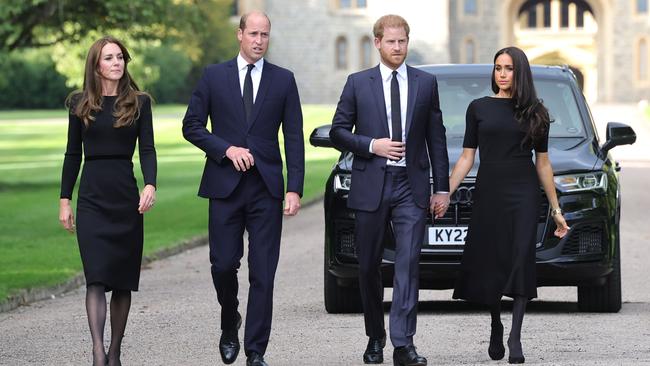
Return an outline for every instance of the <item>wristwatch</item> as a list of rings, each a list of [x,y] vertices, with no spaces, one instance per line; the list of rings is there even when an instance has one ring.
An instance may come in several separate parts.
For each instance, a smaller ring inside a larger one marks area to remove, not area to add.
[[[555,216],[561,214],[562,214],[562,212],[560,208],[552,208],[550,212],[551,217],[552,216]]]

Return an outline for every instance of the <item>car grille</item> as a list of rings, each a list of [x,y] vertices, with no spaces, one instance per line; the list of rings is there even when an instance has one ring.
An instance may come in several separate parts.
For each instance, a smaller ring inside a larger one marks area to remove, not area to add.
[[[435,225],[447,225],[451,226],[460,225],[468,225],[470,221],[473,202],[472,195],[474,188],[474,182],[463,182],[460,189],[455,192],[450,206],[444,217],[435,220]],[[337,255],[341,255],[348,258],[356,258],[356,247],[354,239],[354,221],[349,219],[338,219],[334,220],[335,234],[334,248]],[[549,204],[543,191],[540,191],[542,205],[541,203],[539,214],[539,223],[545,223],[547,219],[549,211]],[[387,247],[392,247],[391,243],[387,242]]]
[[[354,240],[354,222],[349,220],[335,220],[336,234],[336,252],[340,254],[352,256],[356,256],[356,248]]]
[[[585,225],[581,225],[573,229],[562,250],[562,255],[573,255],[598,254],[603,252],[603,236],[604,232],[602,224],[587,224]]]
[[[470,221],[473,203],[474,183],[472,182],[463,182],[459,188],[454,193],[450,199],[451,202],[449,208],[443,217],[435,220],[435,224],[440,226],[451,225],[468,225]],[[549,203],[543,190],[540,190],[541,202],[538,218],[540,223],[545,223],[549,212]],[[432,219],[430,215],[428,219]]]

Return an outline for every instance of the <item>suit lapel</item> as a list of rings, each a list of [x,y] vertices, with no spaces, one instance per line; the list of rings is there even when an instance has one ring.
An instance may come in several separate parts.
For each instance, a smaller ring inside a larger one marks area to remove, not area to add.
[[[383,87],[383,81],[379,69],[379,65],[373,69],[370,77],[371,89],[373,93],[377,107],[379,116],[380,116],[381,128],[383,132],[383,136],[388,137],[390,136],[388,126],[385,101]]]
[[[273,65],[265,60],[264,63],[259,87],[258,89],[250,119],[248,122],[248,131],[255,122],[259,113],[265,97],[267,93],[272,82],[273,74]]]
[[[408,90],[407,110],[406,117],[406,135],[408,139],[408,135],[412,121],[415,105],[415,101],[417,100],[418,86],[419,78],[418,80],[418,75],[413,68],[407,66]]]
[[[241,125],[243,129],[245,125],[245,112],[243,103],[243,99],[241,93],[241,87],[239,81],[239,70],[238,70],[236,58],[229,63],[228,68],[228,88],[231,93],[231,97],[234,102],[233,107],[238,118],[242,123]]]

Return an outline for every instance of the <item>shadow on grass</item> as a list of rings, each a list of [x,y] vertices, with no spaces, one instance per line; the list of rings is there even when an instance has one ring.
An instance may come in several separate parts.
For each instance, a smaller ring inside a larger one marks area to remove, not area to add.
[[[41,182],[14,182],[10,183],[6,182],[0,182],[0,192],[4,192],[8,191],[17,192],[33,191],[35,190],[56,188],[60,187],[60,182],[56,181],[43,181]]]

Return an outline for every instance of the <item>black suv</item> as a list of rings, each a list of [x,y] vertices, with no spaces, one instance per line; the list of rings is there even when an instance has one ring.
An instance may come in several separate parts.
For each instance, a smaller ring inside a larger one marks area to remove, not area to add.
[[[553,118],[549,140],[549,154],[554,170],[554,179],[561,208],[571,230],[562,240],[552,235],[556,225],[549,215],[549,205],[541,186],[542,206],[539,213],[536,248],[538,286],[578,286],[578,306],[581,311],[618,312],[621,306],[620,249],[620,224],[621,195],[618,175],[619,167],[607,152],[615,146],[634,143],[637,137],[630,126],[613,122],[608,123],[606,141],[601,145],[590,111],[573,74],[568,67],[532,66],[537,91]],[[325,229],[324,254],[324,294],[326,310],[330,313],[362,312],[357,276],[358,268],[354,238],[354,212],[347,208],[346,202],[351,180],[352,153],[343,150],[326,183],[324,201]],[[430,216],[420,258],[420,287],[428,289],[453,289],[463,251],[464,240],[473,204],[472,196],[478,161],[451,199],[451,204],[445,216],[433,222]],[[450,164],[452,168],[462,151],[466,108],[473,99],[492,94],[490,87],[491,65],[437,65],[418,67],[437,76],[441,108],[446,129]],[[389,225],[385,232],[382,270],[384,287],[392,287],[394,244]],[[333,147],[329,139],[330,124],[314,130],[309,138],[313,146]]]

